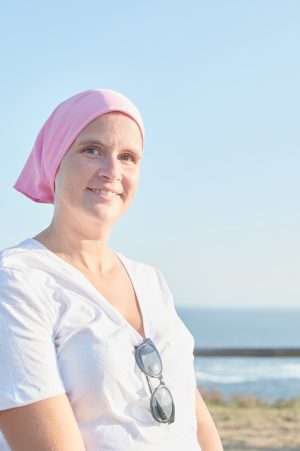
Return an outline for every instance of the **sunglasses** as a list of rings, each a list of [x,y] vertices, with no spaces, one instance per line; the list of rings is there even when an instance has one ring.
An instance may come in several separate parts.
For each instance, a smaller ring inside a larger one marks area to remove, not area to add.
[[[135,347],[135,359],[137,364],[140,369],[146,376],[149,389],[151,394],[150,405],[152,415],[155,420],[161,423],[173,423],[175,419],[175,408],[172,396],[169,390],[164,383],[162,376],[162,361],[158,351],[151,339],[146,338],[141,344]],[[153,388],[150,378],[157,378],[160,382],[156,388]]]

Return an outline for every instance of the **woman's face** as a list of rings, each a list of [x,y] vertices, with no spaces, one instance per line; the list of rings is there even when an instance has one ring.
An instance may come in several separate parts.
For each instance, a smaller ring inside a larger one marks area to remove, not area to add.
[[[79,135],[61,162],[55,181],[55,205],[56,213],[65,214],[80,222],[87,217],[96,221],[112,225],[129,207],[134,197],[138,185],[140,173],[140,162],[142,155],[142,139],[140,131],[136,123],[126,115],[114,111],[101,116],[92,121]]]

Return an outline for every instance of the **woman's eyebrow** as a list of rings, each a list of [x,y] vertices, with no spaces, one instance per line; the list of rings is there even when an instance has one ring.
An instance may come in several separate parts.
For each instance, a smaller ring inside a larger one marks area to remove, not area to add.
[[[78,141],[77,145],[100,145],[105,146],[105,143],[102,142],[98,140],[93,138],[90,138],[82,141]]]

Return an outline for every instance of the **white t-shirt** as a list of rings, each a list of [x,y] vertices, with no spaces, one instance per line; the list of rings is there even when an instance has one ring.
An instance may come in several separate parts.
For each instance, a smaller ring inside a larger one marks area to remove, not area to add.
[[[0,253],[0,410],[21,406],[63,393],[67,394],[83,438],[87,451],[172,451],[177,450],[200,451],[196,436],[195,396],[195,379],[193,361],[194,339],[175,312],[172,295],[161,273],[151,266],[131,260],[115,252],[127,271],[132,283],[141,309],[146,337],[151,338],[162,357],[164,382],[172,394],[175,406],[175,422],[169,425],[156,422],[150,413],[150,395],[146,378],[135,362],[134,347],[142,342],[143,338],[107,300],[97,290],[80,271],[50,251],[39,242],[30,238]],[[0,451],[10,449],[0,433]]]

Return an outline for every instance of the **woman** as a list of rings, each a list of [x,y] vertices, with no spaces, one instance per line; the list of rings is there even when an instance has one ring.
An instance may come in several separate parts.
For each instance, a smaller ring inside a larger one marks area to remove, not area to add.
[[[216,428],[196,387],[193,366],[193,338],[176,314],[172,296],[162,275],[157,269],[129,259],[108,248],[108,239],[113,225],[125,212],[133,200],[138,184],[144,140],[144,129],[142,119],[136,107],[124,96],[114,91],[101,89],[87,91],[74,96],[59,105],[43,126],[22,172],[15,185],[16,189],[36,202],[54,203],[54,212],[51,224],[38,235],[2,252],[0,278],[1,292],[0,315],[1,323],[0,346],[1,359],[0,380],[0,428],[3,434],[0,443],[0,449],[65,451],[128,450],[193,450],[213,451],[222,449]]]

